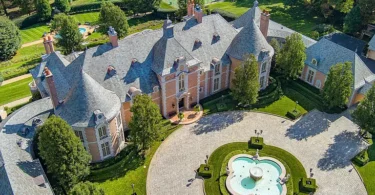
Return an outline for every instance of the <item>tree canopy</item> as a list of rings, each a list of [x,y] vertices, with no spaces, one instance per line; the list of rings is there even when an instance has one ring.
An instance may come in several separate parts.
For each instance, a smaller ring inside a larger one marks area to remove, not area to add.
[[[352,33],[352,34],[360,31],[362,26],[362,20],[360,8],[359,6],[355,6],[346,16],[344,20],[344,26],[343,28],[345,33]]]
[[[287,37],[286,38],[286,42],[276,57],[276,63],[278,67],[279,67],[282,74],[288,78],[295,79],[300,75],[304,66],[304,62],[306,59],[305,46],[302,40],[302,36],[301,35],[297,33],[293,33],[293,34]]]
[[[141,95],[138,95],[134,98],[132,107],[130,109],[133,114],[132,118],[129,124],[131,137],[135,145],[139,146],[143,149],[147,149],[152,142],[153,141],[158,138],[161,127],[161,121],[162,119],[159,108],[146,93]]]
[[[77,184],[69,191],[68,195],[103,195],[105,194],[103,190],[92,183],[90,182],[81,182]]]
[[[353,78],[352,67],[351,62],[346,62],[344,63],[339,63],[331,67],[326,80],[323,88],[322,95],[325,106],[329,109],[336,107],[344,107],[348,102],[350,96],[352,92],[353,82]]]
[[[76,184],[89,174],[89,164],[91,160],[91,157],[85,149],[79,138],[75,134],[72,128],[62,119],[53,115],[38,129],[39,133],[38,146],[40,156],[44,161],[47,167],[48,172],[52,173],[54,177],[58,180],[58,182],[67,192]]]
[[[274,48],[274,52],[275,52],[273,57],[272,60],[272,64],[271,62],[272,67],[271,69],[273,72],[276,68],[276,57],[280,51],[281,47],[280,49],[280,43],[274,38],[272,38],[270,42],[270,45]]]
[[[232,82],[233,83],[232,90],[232,94],[235,100],[244,105],[252,104],[256,103],[258,95],[258,92],[260,88],[259,79],[259,72],[258,63],[254,55],[253,54],[246,56],[246,57],[243,63],[235,69],[235,75]]]
[[[11,21],[8,18],[4,17],[0,17],[0,60],[7,60],[14,56],[21,45],[21,37],[20,32],[17,26]]]
[[[114,28],[117,33],[118,37],[125,37],[128,33],[128,29],[129,27],[127,19],[125,13],[117,6],[110,2],[103,2],[101,6],[99,17],[100,26],[99,30],[103,33],[107,33],[108,30],[111,25]]]
[[[35,0],[35,5],[37,13],[37,17],[39,18],[39,21],[45,21],[51,18],[51,11],[52,13],[51,7],[48,0]]]
[[[360,8],[361,13],[362,17],[362,23],[363,25],[367,25],[369,23],[373,22],[375,19],[375,4],[373,0],[361,0],[357,1],[358,5]]]
[[[34,0],[15,0],[14,3],[19,6],[21,13],[25,14],[29,14],[30,15],[31,13],[35,8]]]
[[[67,18],[67,17],[68,16],[63,13],[59,13],[61,14],[56,14],[51,22],[51,27],[49,28],[53,31],[59,31],[63,25],[64,20]]]
[[[55,0],[55,5],[58,10],[65,13],[69,12],[71,8],[68,0]]]
[[[58,39],[58,45],[61,46],[64,53],[67,54],[71,53],[74,49],[76,51],[81,49],[82,48],[81,44],[83,40],[82,35],[79,31],[79,30],[77,26],[77,22],[74,17],[70,16],[62,15],[60,19],[58,20],[62,21],[62,25],[59,34],[62,37]]]
[[[362,101],[357,107],[352,114],[353,119],[356,124],[361,128],[366,131],[370,132],[371,134],[375,135],[375,85],[373,85],[367,93],[365,97]]]

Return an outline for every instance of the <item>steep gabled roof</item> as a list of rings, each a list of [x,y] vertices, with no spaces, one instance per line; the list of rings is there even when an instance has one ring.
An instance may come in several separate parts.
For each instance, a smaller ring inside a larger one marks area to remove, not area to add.
[[[375,36],[373,36],[369,43],[369,45],[368,49],[373,50],[375,50]]]
[[[73,88],[69,92],[65,100],[62,104],[57,107],[56,114],[58,115],[66,121],[71,125],[75,127],[95,127],[94,115],[94,111],[99,110],[103,113],[106,118],[109,119],[113,118],[120,111],[121,105],[119,98],[116,94],[104,88],[92,78],[83,71],[81,71],[77,76],[76,81],[77,82],[73,84]]]
[[[239,60],[243,60],[243,57],[247,54],[254,54],[259,61],[258,57],[262,51],[268,51],[270,52],[269,56],[273,56],[274,50],[268,43],[267,41],[253,20],[251,20],[236,36],[232,41],[226,53],[230,56],[234,58]]]
[[[241,28],[245,26],[250,22],[248,21],[254,20],[256,24],[259,24],[260,22],[260,18],[261,10],[256,6],[258,6],[258,2],[256,1],[254,1],[254,6],[251,8],[246,12],[240,16],[240,17],[233,21],[233,27],[237,29]]]

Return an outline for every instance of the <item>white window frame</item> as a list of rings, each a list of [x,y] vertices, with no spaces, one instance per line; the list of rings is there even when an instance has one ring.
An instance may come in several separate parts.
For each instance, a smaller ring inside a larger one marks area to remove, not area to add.
[[[214,75],[218,75],[222,72],[221,71],[220,63],[219,63],[215,65],[214,71]]]
[[[315,85],[315,87],[319,88],[320,90],[322,85],[322,84],[321,80],[316,80]]]
[[[306,76],[306,82],[312,85],[313,85],[315,76],[316,75],[316,71],[314,69],[310,69],[310,67],[307,71]],[[313,74],[311,78],[311,81],[309,81],[309,73],[312,72]]]
[[[267,62],[263,62],[261,66],[261,73],[263,73],[267,72]]]
[[[317,66],[317,61],[314,57],[311,62],[314,66]]]
[[[79,138],[82,143],[86,142],[85,141],[83,134],[83,132],[82,131],[74,130],[75,135]]]
[[[265,84],[264,79],[265,81],[265,76],[261,76],[260,79],[260,88],[263,89]]]
[[[185,75],[186,74],[182,73],[178,76],[178,88],[179,92],[181,92],[185,91]]]
[[[108,141],[106,142],[101,143],[101,147],[103,158],[107,157],[107,156],[111,155],[111,151],[110,144]]]
[[[220,88],[220,77],[216,77],[218,78],[214,78],[213,82],[214,84],[213,85],[213,91],[215,92],[219,90]],[[215,84],[216,81],[218,83]],[[214,88],[217,87],[216,89]]]
[[[98,130],[99,140],[102,140],[108,137],[107,128],[104,124],[103,126],[99,127]],[[104,131],[104,135],[103,133]]]
[[[119,113],[116,117],[117,128],[120,128],[122,126],[122,122],[121,113],[120,111]]]

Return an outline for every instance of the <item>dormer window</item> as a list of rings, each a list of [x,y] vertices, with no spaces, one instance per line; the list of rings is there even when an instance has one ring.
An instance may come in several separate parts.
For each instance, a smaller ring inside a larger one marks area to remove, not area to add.
[[[106,126],[103,126],[98,129],[99,137],[100,140],[104,139],[108,137],[107,132]]]
[[[184,73],[183,73],[179,75],[179,92],[181,92],[185,91],[185,78]]]
[[[311,63],[315,66],[317,66],[317,60],[314,58],[313,58]]]
[[[112,76],[112,75],[116,74],[116,70],[114,66],[110,65],[109,65],[107,69],[107,74]]]
[[[195,39],[194,43],[194,47],[195,49],[199,48],[202,44],[201,40],[199,39]]]
[[[139,61],[135,58],[133,58],[131,64],[132,62],[132,65],[136,63],[137,62]]]
[[[215,75],[219,75],[220,73],[220,63],[219,63],[215,65]]]
[[[262,73],[266,72],[267,62],[263,62],[261,68],[261,73]]]

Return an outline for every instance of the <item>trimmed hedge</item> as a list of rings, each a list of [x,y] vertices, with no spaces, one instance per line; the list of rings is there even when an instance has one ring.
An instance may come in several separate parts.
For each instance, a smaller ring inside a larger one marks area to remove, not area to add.
[[[291,110],[293,111],[288,111],[286,116],[292,119],[293,120],[294,120],[300,117],[301,115],[301,113],[297,110]]]
[[[262,149],[264,144],[263,137],[251,137],[249,141],[249,148],[260,149]]]
[[[130,145],[126,147],[119,153],[119,154],[112,158],[107,159],[101,162],[93,163],[90,165],[90,169],[93,170],[99,170],[110,166],[115,164],[119,162],[126,156],[127,156],[132,153],[136,153],[136,148],[134,145]],[[132,155],[137,155],[135,154],[134,154]]]
[[[369,158],[367,150],[365,150],[361,152],[355,156],[352,160],[352,162],[358,165],[358,166],[362,166],[366,165],[369,161]]]
[[[316,181],[315,179],[311,178],[302,178],[299,184],[300,190],[300,191],[305,192],[315,192],[317,188]]]
[[[213,170],[213,166],[212,165],[202,164],[201,164],[198,170],[198,175],[202,177],[207,179],[210,178],[211,178]]]
[[[99,2],[94,2],[80,5],[72,6],[70,12],[69,12],[70,14],[81,13],[86,12],[99,11],[101,7],[102,1],[97,1]],[[127,5],[122,1],[110,1],[114,4],[119,7],[123,10],[126,11],[127,9]]]

